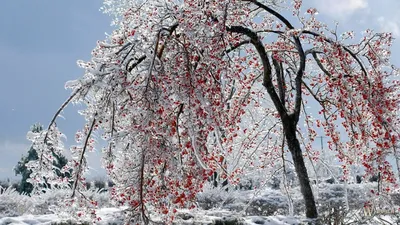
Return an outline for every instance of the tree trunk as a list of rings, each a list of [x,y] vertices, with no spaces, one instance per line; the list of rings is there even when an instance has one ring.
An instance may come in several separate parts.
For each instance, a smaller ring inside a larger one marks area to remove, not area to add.
[[[311,188],[307,171],[302,154],[299,141],[296,136],[296,132],[297,124],[299,119],[302,100],[302,78],[305,67],[306,57],[300,41],[297,36],[293,36],[300,58],[300,65],[295,80],[296,95],[294,104],[295,108],[293,114],[288,114],[288,110],[285,106],[285,95],[284,91],[286,86],[285,81],[281,76],[282,66],[277,62],[274,64],[277,76],[280,81],[278,83],[278,87],[281,97],[276,92],[272,77],[272,69],[269,58],[263,43],[257,33],[248,28],[240,26],[227,27],[227,31],[236,33],[243,34],[250,38],[252,43],[258,52],[262,62],[264,71],[263,76],[263,85],[266,89],[280,116],[283,126],[286,140],[294,162],[296,172],[299,179],[300,186],[306,207],[306,216],[309,218],[317,218],[318,215],[313,194]],[[278,17],[288,28],[293,29],[293,27],[283,16],[259,2],[258,6]]]
[[[300,144],[296,136],[296,123],[292,117],[288,117],[286,118],[282,118],[283,126],[285,134],[285,137],[287,141],[288,147],[291,153],[295,168],[299,181],[301,192],[303,196],[305,202],[306,210],[306,218],[317,218],[318,214],[316,207],[315,201],[307,171],[304,161]]]

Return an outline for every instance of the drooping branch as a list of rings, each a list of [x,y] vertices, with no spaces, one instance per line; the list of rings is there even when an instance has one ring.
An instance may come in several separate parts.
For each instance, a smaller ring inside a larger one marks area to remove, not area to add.
[[[241,34],[245,35],[250,38],[251,42],[256,49],[261,59],[263,66],[263,85],[267,90],[271,98],[281,117],[287,117],[287,110],[280,100],[278,95],[275,90],[272,80],[272,69],[266,52],[263,44],[260,39],[255,32],[247,28],[240,26],[232,26],[226,28],[228,32],[232,32]]]
[[[317,53],[313,51],[312,54],[312,55],[318,66],[328,77],[332,77],[331,73],[328,71],[326,69],[322,64],[319,58],[318,59]]]
[[[73,187],[71,198],[74,198],[78,183],[80,178],[80,174],[82,170],[82,166],[84,158],[84,155],[86,151],[89,140],[95,124],[96,122],[96,118],[97,114],[96,113],[93,117],[93,119],[84,143],[83,149],[80,156],[79,163],[75,178],[74,182]]]
[[[228,54],[231,52],[244,45],[247,44],[251,43],[251,40],[245,40],[243,41],[242,41],[239,43],[226,50],[225,53]]]
[[[348,48],[345,46],[341,45],[339,46],[345,50],[345,51],[349,53],[352,58],[358,63],[362,71],[366,78],[367,78],[368,78],[368,74],[363,64],[357,55],[354,53]],[[323,40],[330,44],[335,45],[335,43],[334,41],[323,36],[317,33],[311,31],[305,30],[303,30],[302,33],[307,34],[309,34],[315,37],[319,37],[324,39]],[[369,87],[370,85],[371,87],[370,81],[367,79]]]
[[[294,29],[294,28],[288,20],[280,14],[271,8],[261,3],[256,0],[244,0],[242,1],[247,1],[252,3],[257,6],[263,9],[269,13],[273,15],[279,19],[281,21],[290,29]]]
[[[55,122],[57,118],[60,114],[65,108],[72,100],[83,88],[84,87],[79,87],[81,88],[76,89],[72,95],[65,101],[57,111],[53,117],[49,125],[48,126],[47,130],[50,130],[51,127]],[[48,136],[48,132],[47,132],[44,138],[44,141],[46,144]]]
[[[81,88],[76,89],[72,95],[65,101],[57,111],[53,117],[51,121],[48,126],[47,131],[44,138],[44,142],[47,146],[48,143],[47,143],[49,132],[52,126],[54,125],[57,118],[60,114],[65,108],[72,100],[83,88],[84,87],[79,87]],[[43,151],[41,151],[41,153],[39,157],[39,161],[40,167],[41,167],[43,160]],[[53,155],[56,155],[53,148],[50,148],[51,151]]]

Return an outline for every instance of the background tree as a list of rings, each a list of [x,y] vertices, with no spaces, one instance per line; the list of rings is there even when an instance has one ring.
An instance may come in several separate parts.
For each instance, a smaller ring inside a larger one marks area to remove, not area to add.
[[[37,152],[34,148],[35,147],[31,146],[26,156],[23,156],[14,169],[16,175],[21,175],[22,177],[18,187],[18,192],[30,194],[31,193],[33,189],[33,185],[27,181],[30,177],[30,175],[32,171],[26,167],[26,164],[31,161],[39,160]],[[64,167],[67,164],[68,160],[62,155],[56,155],[54,158],[53,164],[55,172],[59,177],[63,177],[67,176],[68,178],[68,174],[64,174],[60,172],[60,169]],[[31,128],[31,132],[35,133],[39,133],[43,131],[43,126],[39,124],[34,124]]]
[[[237,184],[240,176],[247,168],[268,170],[274,167],[273,160],[291,155],[304,199],[307,217],[316,218],[318,214],[304,159],[318,160],[318,153],[311,146],[318,132],[329,138],[329,148],[336,152],[346,179],[349,165],[362,164],[368,173],[381,172],[385,191],[390,191],[391,185],[397,182],[387,157],[398,159],[396,144],[398,140],[398,83],[393,78],[399,71],[389,63],[392,34],[366,31],[360,41],[356,41],[352,32],[339,34],[317,19],[317,10],[312,8],[301,11],[301,1],[295,0],[289,5],[276,1],[260,0],[217,0],[162,1],[106,0],[102,10],[114,16],[115,31],[93,49],[91,62],[77,62],[85,71],[84,77],[66,84],[73,92],[56,114],[45,131],[29,135],[36,149],[40,149],[37,161],[29,165],[35,172],[30,176],[35,184],[47,182],[60,183],[48,163],[53,154],[60,154],[63,149],[60,132],[54,121],[68,103],[84,102],[88,107],[80,112],[88,121],[76,135],[77,145],[71,147],[72,159],[69,164],[74,181],[70,195],[75,201],[90,208],[92,203],[82,196],[80,191],[84,186],[84,174],[87,169],[86,152],[94,149],[94,132],[99,132],[108,143],[104,149],[104,166],[115,185],[110,195],[119,203],[132,207],[128,219],[149,223],[149,207],[171,219],[177,207],[194,207],[193,200],[205,181],[217,170],[223,171],[231,185]],[[258,129],[259,123],[247,124],[242,121],[252,112],[263,115],[271,121],[262,130]],[[93,211],[79,208],[81,216],[83,211],[93,216]],[[312,117],[308,105],[312,105],[316,116]],[[289,9],[293,16],[286,16],[285,9]],[[242,163],[241,159],[250,160],[253,164]],[[245,138],[245,144],[240,144],[240,138]],[[298,124],[305,124],[305,129]]]

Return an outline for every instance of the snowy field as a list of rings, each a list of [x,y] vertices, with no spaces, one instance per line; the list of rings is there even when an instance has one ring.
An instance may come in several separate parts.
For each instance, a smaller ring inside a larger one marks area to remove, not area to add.
[[[288,198],[279,191],[269,188],[262,190],[233,190],[228,192],[215,189],[209,189],[198,195],[197,202],[198,207],[192,210],[182,209],[175,214],[175,224],[205,224],[210,225],[214,224],[245,225],[286,225],[311,224],[303,216],[288,216]],[[400,223],[398,212],[388,201],[374,202],[373,207],[367,208],[363,207],[364,202],[373,200],[372,195],[367,190],[374,187],[374,184],[355,184],[347,186],[347,202],[343,190],[343,185],[337,184],[319,185],[318,194],[320,216],[322,220],[319,224],[366,224],[370,225],[381,224],[392,225]],[[65,191],[55,189],[45,194],[40,198],[21,195],[13,189],[7,189],[0,194],[0,225],[58,225],[91,224],[91,222],[85,223],[78,223],[70,218],[68,214],[62,213],[63,207],[57,207],[65,195]],[[88,190],[86,194],[98,202],[97,216],[102,219],[95,224],[104,225],[113,225],[124,224],[125,207],[116,207],[109,201],[107,192]],[[300,193],[296,188],[292,188],[290,193],[293,215],[301,215],[304,210]],[[161,223],[161,219],[156,215],[151,215],[152,220]],[[347,203],[351,210],[346,212],[342,209]],[[382,206],[391,206],[388,209]],[[342,221],[339,223],[334,221]]]
[[[177,215],[177,219],[174,224],[202,224],[206,225],[217,224],[223,224],[222,221],[226,224],[257,225],[291,225],[310,224],[307,220],[296,217],[282,216],[246,216],[240,217],[232,215],[232,212],[226,211],[210,210],[208,211],[194,211],[190,212],[186,211],[180,211]],[[0,225],[62,225],[77,224],[65,219],[60,219],[56,214],[40,215],[32,215],[29,214],[21,216],[0,218]],[[103,208],[98,211],[98,215],[103,219],[97,223],[99,225],[116,225],[123,224],[123,210],[116,208]],[[359,223],[356,221],[349,221],[349,224],[366,224],[370,225],[377,224],[398,224],[389,216],[374,217],[371,220],[364,223]]]
[[[249,216],[239,219],[231,214],[230,212],[226,211],[210,210],[212,211],[206,211],[188,212],[182,211],[177,213],[182,217],[177,220],[175,224],[214,224],[218,221],[233,222],[242,222],[239,224],[251,224],[258,225],[262,224],[267,225],[290,225],[303,224],[299,219],[294,217],[276,216],[263,217],[257,216]],[[28,215],[30,214],[16,217],[7,217],[0,219],[0,225],[40,225],[68,224],[67,220],[58,218],[56,214],[40,215]],[[115,208],[103,208],[98,211],[98,215],[103,219],[96,224],[100,225],[112,225],[123,224],[123,210]]]

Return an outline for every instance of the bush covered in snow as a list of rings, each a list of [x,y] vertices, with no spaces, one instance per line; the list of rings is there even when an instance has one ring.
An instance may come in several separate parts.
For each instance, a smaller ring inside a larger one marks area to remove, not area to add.
[[[11,187],[9,187],[6,189],[0,187],[0,218],[3,217],[10,217],[22,215],[22,214],[31,212],[32,207],[33,203],[32,199],[28,196],[23,194],[18,193],[16,190]]]
[[[13,217],[22,215],[27,213],[37,215],[57,213],[58,211],[57,209],[63,208],[64,201],[68,195],[69,190],[61,189],[49,189],[44,193],[39,196],[35,196],[31,197],[27,195],[18,193],[14,188],[10,187],[6,189],[0,187],[0,218],[5,217]],[[101,190],[91,189],[85,191],[86,196],[97,203],[98,208],[110,207],[112,206],[109,199],[108,192]]]
[[[294,215],[302,215],[304,207],[300,193],[299,187],[292,187],[287,194],[284,191],[268,187],[258,190],[241,190],[230,187],[226,192],[226,187],[220,188],[214,188],[210,185],[205,187],[203,192],[199,193],[197,197],[198,206],[203,210],[218,209],[223,209],[249,216],[261,216],[284,215],[289,214],[289,200],[293,206],[293,211]],[[319,213],[324,224],[334,224],[339,221],[343,222],[346,217],[350,217],[355,213],[366,218],[380,214],[384,211],[389,212],[394,212],[397,208],[395,202],[398,202],[397,195],[386,196],[382,193],[378,194],[373,191],[378,189],[378,183],[345,184],[343,183],[321,183],[314,186],[314,191],[317,200]]]

